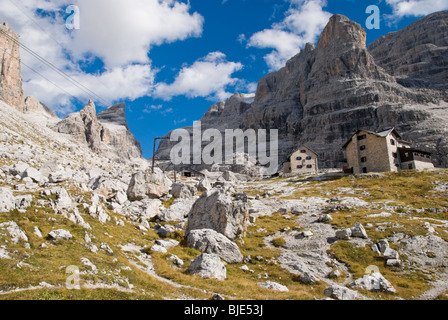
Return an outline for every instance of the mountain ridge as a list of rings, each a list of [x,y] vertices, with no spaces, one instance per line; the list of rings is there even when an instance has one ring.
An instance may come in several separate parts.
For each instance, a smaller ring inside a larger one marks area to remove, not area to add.
[[[366,32],[360,25],[341,15],[334,15],[323,31],[316,46],[308,43],[303,50],[287,62],[284,68],[269,74],[259,80],[253,103],[246,103],[238,93],[227,100],[211,107],[202,119],[203,129],[214,128],[221,129],[278,129],[280,136],[280,162],[284,161],[294,149],[302,144],[306,144],[320,154],[320,167],[327,168],[342,167],[344,156],[341,146],[356,129],[363,128],[375,131],[395,126],[405,138],[419,147],[434,152],[434,161],[437,166],[447,167],[448,142],[445,137],[448,123],[448,118],[443,111],[448,108],[448,97],[445,91],[432,88],[404,86],[398,78],[376,63],[375,58],[366,47]],[[446,12],[438,12],[414,22],[414,29],[429,32],[427,28],[432,28],[435,20],[445,25],[447,18]],[[165,140],[161,142],[155,157],[165,158],[173,144]],[[396,37],[407,33],[407,28],[394,33]],[[437,52],[446,55],[448,48],[439,47]],[[448,78],[448,70],[442,69],[439,74]],[[414,54],[424,57],[428,52],[422,51]],[[381,48],[381,43],[377,42],[376,48]]]

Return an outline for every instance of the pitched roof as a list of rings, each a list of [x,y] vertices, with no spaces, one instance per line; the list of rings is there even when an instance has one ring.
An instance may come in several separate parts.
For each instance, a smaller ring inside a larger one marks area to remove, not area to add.
[[[318,153],[317,153],[309,147],[308,146],[303,144],[289,155],[288,159],[290,159],[293,154],[299,150],[303,149],[304,148],[308,149],[310,151],[316,155],[316,157],[319,157]]]
[[[380,132],[374,132],[369,130],[361,129],[356,130],[356,131],[351,137],[343,146],[344,149],[347,149],[346,148],[352,140],[353,136],[357,135],[361,132],[367,132],[368,134],[372,134],[377,136],[380,137],[384,138],[391,134],[392,132],[398,139],[402,140],[402,138],[401,136],[395,128],[391,128]]]

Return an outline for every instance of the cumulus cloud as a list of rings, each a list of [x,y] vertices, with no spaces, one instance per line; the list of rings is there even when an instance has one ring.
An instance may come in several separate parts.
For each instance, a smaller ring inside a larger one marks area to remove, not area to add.
[[[0,10],[2,17],[21,37],[21,43],[27,46],[80,83],[89,88],[109,104],[124,99],[135,99],[149,94],[153,88],[156,71],[152,66],[150,51],[152,47],[201,35],[204,19],[199,13],[191,13],[189,4],[173,0],[50,0],[12,0],[0,2]],[[29,95],[34,95],[61,114],[72,111],[72,95],[81,99],[96,98],[81,89],[25,51],[21,49],[21,57],[24,64],[22,71],[25,93]],[[66,9],[67,5],[77,5],[80,10],[81,29],[70,32],[65,28]],[[99,60],[102,66],[102,71],[94,74],[87,72],[90,62]],[[52,80],[59,87],[56,87],[42,77]]]
[[[286,61],[296,54],[309,42],[315,42],[331,16],[329,12],[322,10],[327,4],[325,0],[290,0],[291,4],[283,21],[273,24],[270,29],[263,30],[252,35],[247,44],[249,46],[264,49],[275,49],[265,56],[265,60],[271,71],[277,70],[285,65]]]
[[[174,96],[184,95],[190,98],[203,97],[209,97],[223,100],[229,97],[231,93],[225,91],[228,86],[237,85],[242,81],[237,78],[233,78],[232,74],[242,69],[243,65],[238,62],[227,61],[225,53],[219,52],[211,52],[206,56],[196,61],[190,66],[186,66],[182,68],[176,77],[173,83],[169,84],[164,83],[160,83],[156,85],[153,96],[166,100],[170,100]]]
[[[422,16],[427,15],[431,13],[448,9],[448,1],[444,0],[386,0],[386,3],[390,5],[393,10],[393,17],[397,18],[401,18],[407,16]]]

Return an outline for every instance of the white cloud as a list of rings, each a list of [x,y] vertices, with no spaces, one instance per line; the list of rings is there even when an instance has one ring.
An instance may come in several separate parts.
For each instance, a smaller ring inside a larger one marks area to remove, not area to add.
[[[180,70],[173,83],[169,84],[163,83],[157,84],[154,92],[154,96],[163,99],[168,100],[175,96],[184,95],[190,98],[203,97],[211,97],[223,100],[229,97],[231,93],[225,91],[228,86],[236,85],[242,81],[237,78],[233,78],[232,74],[242,69],[243,65],[239,63],[227,61],[225,54],[218,52],[212,52],[205,57],[196,61],[190,66],[186,66]]]
[[[248,46],[250,46],[264,49],[269,48],[274,50],[265,56],[265,60],[271,71],[277,70],[285,65],[286,61],[296,54],[309,42],[315,42],[331,16],[329,12],[324,11],[322,7],[326,6],[326,0],[291,0],[291,5],[283,21],[273,24],[270,29],[266,29],[256,33],[249,39]]]
[[[386,0],[386,3],[390,5],[393,10],[393,16],[396,18],[401,18],[407,16],[422,16],[427,15],[431,13],[448,9],[448,0]]]
[[[152,46],[202,35],[203,17],[197,13],[189,14],[190,6],[187,4],[172,0],[78,0],[74,2],[80,7],[81,29],[74,33],[74,38],[72,50],[77,56],[81,57],[87,53],[90,53],[101,58],[107,66],[120,66],[132,63],[149,63],[148,52]]]
[[[189,4],[173,0],[50,0],[12,0],[0,2],[0,10],[3,20],[8,21],[11,28],[21,35],[21,42],[60,69],[93,91],[109,104],[124,99],[135,99],[149,94],[153,88],[155,75],[158,71],[153,69],[149,55],[151,47],[201,35],[204,18],[197,13],[191,13]],[[95,97],[85,92],[25,51],[21,49],[21,58],[24,63],[58,85],[62,90],[56,87],[26,67],[22,68],[25,94],[35,96],[61,114],[66,113],[73,110],[69,93],[83,100]],[[81,29],[70,32],[65,28],[65,8],[72,3],[80,7]],[[83,71],[80,66],[98,57],[105,64],[102,73],[93,74]]]

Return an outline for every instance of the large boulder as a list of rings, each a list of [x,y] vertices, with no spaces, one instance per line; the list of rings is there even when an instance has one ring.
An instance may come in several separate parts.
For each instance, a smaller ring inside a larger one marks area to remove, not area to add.
[[[229,192],[224,189],[213,189],[202,194],[193,206],[189,214],[186,232],[187,237],[192,230],[203,229],[212,229],[224,235],[231,240],[242,240],[246,235],[249,217],[249,207],[247,198],[240,197],[236,198]]]
[[[7,213],[15,208],[15,199],[11,190],[12,189],[6,188],[0,188],[0,213]]]
[[[73,202],[71,198],[65,188],[61,187],[57,187],[55,188],[54,188],[50,191],[52,195],[56,195],[56,197],[55,206],[57,210],[68,210],[72,208],[73,204]]]
[[[203,192],[209,191],[212,187],[210,180],[206,177],[205,177],[198,183],[197,187],[198,191]]]
[[[127,195],[130,201],[139,201],[145,198],[160,198],[166,195],[168,195],[172,184],[171,180],[164,174],[156,171],[156,172],[150,174],[143,172],[139,172],[133,175],[130,182],[129,186],[127,190]]]
[[[199,230],[192,230],[189,234],[187,238],[187,243],[188,247],[196,249],[204,253],[215,254],[228,263],[241,263],[243,260],[243,256],[240,251],[237,245],[233,242],[223,235],[213,230],[209,229],[201,229]]]
[[[178,199],[186,199],[191,198],[195,195],[197,190],[196,190],[195,186],[185,183],[176,183],[172,185],[172,189],[170,193],[172,196]]]
[[[27,177],[33,180],[34,182],[39,183],[46,182],[47,179],[41,174],[41,172],[36,169],[32,167],[28,167],[24,172],[22,176],[22,178],[27,178]]]
[[[198,197],[196,197],[189,199],[176,199],[172,205],[168,208],[162,209],[158,215],[159,219],[162,221],[168,222],[177,221],[181,221],[185,219],[188,215],[193,205],[197,201]]]
[[[192,263],[188,269],[188,271],[201,277],[205,279],[210,279],[225,280],[227,277],[226,268],[224,264],[218,255],[204,253],[196,258]]]
[[[376,273],[369,274],[351,283],[349,287],[355,288],[362,289],[374,292],[384,292],[388,294],[395,294],[396,290],[388,280],[384,278],[381,273],[376,272]]]

